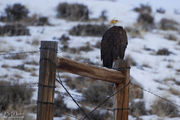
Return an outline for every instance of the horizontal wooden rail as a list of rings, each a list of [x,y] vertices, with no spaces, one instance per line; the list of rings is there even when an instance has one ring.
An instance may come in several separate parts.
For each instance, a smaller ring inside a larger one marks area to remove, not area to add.
[[[105,68],[97,67],[94,66],[81,63],[65,58],[59,57],[57,61],[57,70],[61,71],[62,72],[67,72],[80,75],[83,76],[92,78],[97,80],[101,80],[109,82],[117,83],[121,83],[122,82],[122,78],[125,78],[123,74],[122,73],[122,72],[110,69]]]

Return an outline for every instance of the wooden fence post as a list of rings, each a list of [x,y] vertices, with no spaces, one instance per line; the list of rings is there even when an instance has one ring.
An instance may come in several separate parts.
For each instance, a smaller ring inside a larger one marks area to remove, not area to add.
[[[53,115],[54,91],[55,87],[56,69],[57,51],[57,42],[53,41],[41,41],[40,56],[40,60],[39,77],[38,93],[37,110],[37,120],[53,120]]]
[[[113,68],[118,70],[122,72],[125,76],[126,77],[122,80],[119,80],[123,82],[121,83],[116,83],[115,86],[115,91],[119,91],[116,95],[115,102],[114,100],[115,104],[114,102],[115,117],[114,115],[115,120],[128,120],[129,108],[129,91],[130,75],[130,68],[127,62],[125,61],[121,61],[117,60],[116,62],[115,60],[115,66],[113,66]]]

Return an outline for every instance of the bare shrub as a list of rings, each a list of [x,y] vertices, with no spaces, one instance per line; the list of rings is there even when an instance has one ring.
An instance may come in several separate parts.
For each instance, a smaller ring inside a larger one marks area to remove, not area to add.
[[[148,14],[152,12],[151,6],[142,4],[138,7],[134,8],[134,11],[141,13],[148,13]]]
[[[29,105],[31,103],[31,99],[33,94],[34,89],[32,88],[27,87],[27,84],[26,83],[22,84],[17,83],[19,82],[13,82],[15,83],[4,81],[0,81],[0,96],[1,94],[0,103],[0,111],[4,111],[8,109],[11,105],[11,108],[15,110],[19,108],[21,106],[25,105]]]
[[[54,116],[58,116],[59,117],[63,115],[64,113],[68,111],[68,109],[65,104],[63,99],[65,98],[59,93],[58,92],[58,96],[54,99]]]
[[[6,59],[12,59],[16,60],[25,59],[27,56],[27,54],[10,54],[10,55],[3,57]]]
[[[7,64],[2,64],[1,67],[4,68],[8,68],[11,67]]]
[[[69,34],[79,36],[102,36],[104,33],[108,28],[109,27],[103,24],[101,25],[91,25],[93,24],[81,25],[80,24],[78,25],[73,27],[69,32]]]
[[[35,26],[43,26],[50,25],[48,26],[52,25],[49,21],[48,17],[44,16],[40,16],[36,14],[32,14],[34,15],[27,17],[27,18],[20,21],[22,23],[26,25]]]
[[[6,20],[9,21],[16,21],[21,20],[25,18],[27,18],[29,12],[27,8],[23,5],[19,3],[17,3],[13,5],[9,5],[5,8],[6,16]]]
[[[0,80],[4,79],[3,80],[9,77],[8,76],[6,73],[5,75],[1,75],[0,78]]]
[[[100,65],[97,61],[96,63],[91,61],[89,58],[86,58],[78,56],[74,58],[76,59],[75,60],[80,62],[93,65],[100,66]]]
[[[141,89],[136,85],[132,85],[131,84],[129,93],[130,95],[130,99],[131,103],[134,99],[143,99],[143,90]]]
[[[81,52],[88,52],[93,50],[92,45],[91,47],[90,43],[86,43],[86,45],[85,46],[81,46],[78,48],[76,48],[72,47],[74,48],[69,48],[68,45],[64,45],[62,49],[67,52],[69,52],[75,54],[79,54]]]
[[[141,29],[146,30],[150,30],[154,28],[155,27],[154,22],[154,17],[152,15],[152,11],[151,6],[142,4],[138,7],[134,8],[134,12],[135,11],[139,13],[139,15],[137,19],[138,24],[142,26]]]
[[[108,11],[104,10],[101,12],[100,19],[104,21],[107,20],[107,14],[106,16],[107,12]]]
[[[176,80],[176,78],[172,77],[168,77],[164,79],[165,84],[166,83],[170,81],[173,82],[171,81],[175,82]]]
[[[178,85],[180,85],[180,81],[175,80],[175,84]]]
[[[171,53],[168,49],[164,48],[160,49],[159,49],[156,54],[159,55],[166,55],[167,56],[171,54]]]
[[[39,65],[39,62],[38,62],[34,60],[30,60],[32,61],[27,61],[23,64],[34,65]]]
[[[175,20],[163,18],[162,20],[161,18],[160,24],[160,28],[164,30],[178,30],[177,26],[178,28],[178,24]]]
[[[87,7],[88,6],[86,6],[82,4],[72,4],[64,3],[60,3],[57,8],[57,17],[66,19],[75,21],[78,20],[83,20],[81,21],[88,20],[89,18],[89,11]]]
[[[70,49],[69,46],[66,44],[65,44],[61,47],[61,51],[66,52]],[[72,52],[71,53],[74,51],[72,49]],[[70,51],[71,51],[71,50],[70,50]]]
[[[140,37],[142,37],[141,33],[138,27],[126,27],[125,29],[129,35],[133,38]]]
[[[171,117],[175,117],[180,116],[179,113],[179,112],[176,106],[168,102],[161,99],[157,99],[159,100],[156,100],[152,106],[152,111],[150,111],[154,114],[157,114],[158,116],[165,117],[165,116],[168,117],[166,116]]]
[[[132,101],[130,105],[130,114],[135,117],[139,117],[140,116],[148,114],[147,113],[146,108],[145,110],[145,105],[144,101],[139,101],[141,100],[137,101]]]
[[[180,69],[176,69],[177,72],[180,72]]]
[[[170,88],[169,91],[173,94],[179,96],[180,96],[180,91],[174,88]]]
[[[37,26],[41,26],[50,25],[48,18],[49,17],[39,17],[36,21],[35,23],[34,21],[34,25]]]
[[[22,79],[23,78],[21,74],[16,73],[15,72],[14,77],[18,79]]]
[[[151,66],[147,63],[143,63],[142,66],[147,68],[151,68]]]
[[[13,68],[25,71],[26,72],[32,72],[36,71],[36,68],[32,67],[30,68],[25,66],[25,64],[21,64],[19,65],[11,67]]]
[[[38,76],[36,73],[36,72],[31,72],[31,76],[36,76],[34,77]]]
[[[64,79],[66,83],[71,89],[75,89],[79,91],[80,92],[82,92],[84,88],[86,88],[88,86],[89,82],[86,82],[90,79],[89,78],[80,76],[74,77],[73,78],[68,76],[63,76]]]
[[[91,116],[92,119],[95,120],[112,120],[112,117],[110,113],[104,110],[105,111],[100,110],[102,111],[97,111],[92,113]]]
[[[71,89],[75,89],[76,87],[76,81],[72,78],[68,76],[63,76],[63,78],[64,78],[66,83]],[[77,87],[77,89],[78,89],[78,88]]]
[[[97,110],[92,113],[90,114],[89,115],[92,120],[112,120],[112,114],[110,113],[106,110]],[[83,113],[82,115],[82,111],[81,113],[80,109],[78,109],[74,111],[74,114],[81,114],[82,118],[84,118],[85,117]],[[87,113],[91,112],[92,111],[84,107],[81,108]],[[86,118],[87,120],[87,117]]]
[[[38,39],[34,39],[32,42],[32,45],[37,46],[41,45],[40,44],[40,41]]]
[[[93,47],[100,49],[101,45],[101,41],[100,41],[96,42],[96,43]]]
[[[139,25],[142,25],[142,29],[145,30],[150,30],[155,27],[154,24],[154,18],[151,14],[147,13],[143,13],[139,14],[139,16],[137,20],[137,23],[138,21]]]
[[[78,48],[69,48],[69,52],[75,54],[79,54],[80,52]]]
[[[27,27],[20,24],[6,24],[8,25],[0,26],[0,36],[4,36],[2,35],[9,36],[17,36],[26,35],[30,35],[29,29]]]
[[[148,14],[142,13],[144,14],[140,14],[138,18],[138,22],[143,24],[152,25],[154,24],[154,18],[149,14]]]
[[[165,37],[166,39],[174,41],[177,41],[177,37],[173,34],[167,34]]]
[[[70,37],[68,35],[64,34],[58,39],[60,40],[62,44],[67,44],[70,39]]]
[[[80,52],[81,51],[88,52],[93,50],[93,49],[90,43],[88,41],[85,46],[82,46],[78,48]]]
[[[112,87],[111,89],[104,85],[103,84],[93,83],[92,85],[87,87],[87,89],[83,91],[83,96],[85,97],[85,101],[92,103],[97,104],[103,101],[108,96],[112,94]],[[109,101],[104,104],[107,106],[112,106],[112,99],[109,100]]]
[[[169,63],[167,66],[167,68],[173,68],[172,64]]]
[[[166,12],[165,9],[161,8],[159,8],[155,11],[158,13],[163,14]]]
[[[146,46],[145,45],[143,49],[147,51],[150,51],[155,52],[155,50]]]
[[[32,116],[27,113],[25,113],[23,117],[24,117],[23,120],[35,120],[33,116]]]

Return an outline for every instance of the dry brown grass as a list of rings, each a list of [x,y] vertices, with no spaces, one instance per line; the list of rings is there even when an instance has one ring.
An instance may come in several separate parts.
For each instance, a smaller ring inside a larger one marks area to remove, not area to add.
[[[133,101],[130,103],[130,114],[135,117],[139,117],[140,116],[145,115],[149,112],[145,109],[145,105],[144,101],[135,101],[137,102]]]
[[[163,49],[159,49],[156,54],[159,55],[166,55],[167,56],[171,54],[171,52],[166,48],[161,48]]]
[[[163,18],[163,20],[162,18],[160,22],[159,25],[160,23],[160,28],[164,30],[178,30],[178,24],[175,20],[171,19],[169,19]]]
[[[4,64],[0,66],[3,68],[7,68],[11,67],[7,64]]]
[[[96,24],[89,24],[85,25],[81,24],[77,24],[79,25],[73,27],[73,28],[69,30],[69,34],[71,35],[80,36],[102,36],[104,33],[108,28],[108,26],[103,24],[100,25]]]
[[[67,75],[63,75],[62,77],[65,81],[68,86],[72,89],[75,89],[79,91],[80,92],[82,92],[84,88],[86,88],[88,86],[89,82],[89,78],[84,77],[80,76],[74,77],[70,77]]]
[[[100,41],[96,42],[96,43],[93,47],[100,49],[101,45],[101,41]]]
[[[177,41],[178,37],[177,39],[176,35],[172,34],[168,34],[164,36],[166,37],[165,38],[172,41]]]
[[[180,116],[179,113],[179,112],[176,106],[172,104],[169,102],[165,101],[161,99],[157,99],[152,106],[152,112],[151,110],[152,114],[155,114],[161,117],[176,117]]]
[[[173,94],[179,96],[180,96],[180,91],[175,88],[170,88],[169,91]]]
[[[19,83],[14,81],[9,82],[5,81],[0,81],[0,85],[3,86],[7,86],[5,87],[0,87],[0,92],[1,96],[0,103],[0,111],[15,110],[17,111],[22,109],[23,107],[24,109],[24,105],[28,105],[32,102],[31,101],[33,94],[34,89],[29,87],[26,87],[27,84],[26,83],[22,84]]]
[[[135,7],[134,10],[135,11],[141,13],[149,13],[149,15],[152,11],[151,6],[147,4],[140,4],[140,6],[139,7]]]
[[[88,41],[85,46],[82,46],[78,48],[79,51],[83,51],[86,52],[92,51],[93,49],[90,43]]]
[[[125,30],[126,30],[128,35],[130,35],[130,37],[135,38],[137,37],[142,38],[143,37],[140,29],[138,28],[140,27],[134,26],[130,27],[126,27]]]
[[[173,68],[173,66],[170,62],[167,66],[167,68]]]
[[[135,99],[143,99],[143,90],[141,89],[136,85],[130,85],[130,92],[129,90],[130,101],[133,101]]]
[[[37,38],[35,38],[33,39],[31,44],[34,46],[39,46],[40,44],[40,40]]]
[[[10,54],[10,55],[3,57],[6,59],[20,60],[25,59],[27,56],[27,54]]]
[[[151,66],[147,63],[143,63],[142,66],[147,68],[151,68]]]
[[[113,88],[111,87],[113,87],[111,83],[111,85],[109,84],[105,84],[104,82],[98,81],[94,81],[94,83],[93,81],[91,85],[90,83],[84,91],[83,90],[83,95],[85,98],[86,99],[82,102],[97,104],[102,102],[102,101],[113,93],[112,90]],[[103,105],[105,106],[112,107],[112,99],[110,99]]]
[[[0,36],[19,36],[26,35],[30,35],[29,29],[25,26],[19,23],[18,24],[16,23],[12,24],[7,24],[3,26],[0,26]]]
[[[37,65],[35,66],[39,65],[39,62],[38,62],[34,60],[30,60],[32,61],[28,61],[24,62],[24,64],[33,65]]]
[[[18,79],[22,79],[23,78],[22,75],[21,75],[17,73],[16,74],[15,72],[14,77]]]
[[[57,17],[62,18],[69,20],[78,21],[87,21],[89,18],[89,12],[88,7],[82,4],[71,4],[64,2],[65,3],[61,3],[58,5],[56,11],[57,9]]]
[[[39,76],[35,73],[37,72],[31,72],[31,76],[35,76],[33,77]]]
[[[21,64],[21,65],[14,66],[11,68],[13,68],[25,71],[26,72],[32,72],[36,71],[36,68],[34,67],[26,67],[25,64]]]

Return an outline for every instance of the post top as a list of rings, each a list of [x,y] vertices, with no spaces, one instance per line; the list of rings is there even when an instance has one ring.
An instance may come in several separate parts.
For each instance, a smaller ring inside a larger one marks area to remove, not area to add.
[[[57,51],[58,46],[58,42],[56,41],[41,41],[41,45],[40,49],[50,49],[56,51]]]

